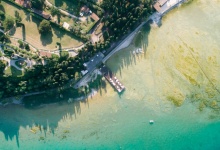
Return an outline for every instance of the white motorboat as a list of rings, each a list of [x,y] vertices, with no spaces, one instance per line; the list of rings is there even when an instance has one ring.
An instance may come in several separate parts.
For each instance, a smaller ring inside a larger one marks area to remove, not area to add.
[[[149,123],[152,124],[154,123],[154,120],[150,120]]]

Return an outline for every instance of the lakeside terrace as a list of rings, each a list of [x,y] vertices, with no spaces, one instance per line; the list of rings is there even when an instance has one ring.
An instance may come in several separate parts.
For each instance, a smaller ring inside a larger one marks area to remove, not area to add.
[[[105,65],[101,67],[100,70],[103,75],[109,83],[113,86],[115,90],[117,90],[118,93],[120,93],[125,90],[125,86],[116,78],[109,68],[108,69]]]
[[[111,70],[105,66],[102,66],[99,70],[109,83],[113,86],[115,90],[120,93],[125,89],[124,84],[123,86],[121,82],[119,82],[119,80],[115,77],[117,76],[114,76]],[[99,52],[91,58],[90,61],[87,62],[83,64],[86,69],[82,71],[81,72],[83,76],[85,76],[91,73],[96,67],[100,66],[100,64],[101,64],[104,57],[104,55],[100,52]],[[81,86],[84,85],[84,82],[83,80],[76,86],[79,87]]]
[[[157,23],[161,20],[162,16],[163,16],[171,10],[180,4],[186,1],[187,0],[159,0],[154,4],[154,8],[158,11],[154,13],[147,19],[148,20],[143,22],[133,31],[124,39],[118,43],[118,45],[113,48],[110,52],[110,53],[105,56],[101,59],[98,59],[94,66],[93,64],[91,68],[92,69],[87,69],[81,72],[83,76],[74,86],[74,88],[78,88],[84,85],[88,80],[98,64],[103,64],[113,55],[118,51],[128,46],[129,46],[135,35],[140,29],[140,28],[150,20]],[[156,5],[161,8],[155,8]],[[157,2],[162,1],[159,3]],[[93,60],[92,58],[91,60]]]

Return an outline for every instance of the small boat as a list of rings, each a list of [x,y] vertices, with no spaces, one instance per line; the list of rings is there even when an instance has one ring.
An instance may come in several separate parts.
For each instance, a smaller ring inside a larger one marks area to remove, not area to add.
[[[154,120],[150,120],[149,123],[152,124],[154,123]]]
[[[139,53],[144,53],[142,49],[143,48],[139,48]]]

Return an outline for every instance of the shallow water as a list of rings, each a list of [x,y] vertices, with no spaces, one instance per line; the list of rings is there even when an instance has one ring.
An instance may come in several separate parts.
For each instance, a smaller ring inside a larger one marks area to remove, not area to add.
[[[118,95],[108,83],[106,89],[101,89],[98,94],[84,102],[77,101],[70,104],[55,104],[47,105],[37,109],[25,109],[20,106],[9,106],[0,109],[0,117],[1,121],[0,126],[0,148],[5,149],[111,149],[202,149],[220,149],[220,130],[219,105],[220,95],[218,91],[220,87],[220,12],[220,2],[216,0],[211,1],[199,0],[187,5],[183,6],[169,13],[163,20],[163,25],[159,28],[152,28],[149,33],[145,26],[131,46],[119,52],[106,63],[126,87],[126,91],[122,95]],[[36,130],[36,134],[29,131],[34,123],[43,126],[41,131]],[[143,47],[145,54],[134,55],[133,50],[137,47]],[[151,118],[156,122],[152,125],[148,124]]]

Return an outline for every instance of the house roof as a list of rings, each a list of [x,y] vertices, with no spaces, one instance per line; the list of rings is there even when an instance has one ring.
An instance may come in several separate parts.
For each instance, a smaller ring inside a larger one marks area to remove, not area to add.
[[[81,6],[80,12],[84,12],[88,13],[90,10],[87,6],[83,6],[82,8]]]
[[[159,0],[158,3],[161,5],[159,6],[163,6],[168,0]]]
[[[158,12],[162,11],[161,10],[160,4],[158,2],[154,4],[154,7],[157,11]]]
[[[90,59],[90,61],[83,64],[87,69],[88,71],[92,71],[98,64],[102,62],[102,60],[104,57],[104,55],[100,52],[97,53],[97,54]]]
[[[66,22],[64,22],[63,25],[64,28],[69,29],[70,25]]]
[[[48,52],[42,51],[40,51],[39,54],[41,56],[45,56],[49,58],[52,57],[52,54]]]
[[[98,21],[100,18],[94,13],[93,12],[90,16],[93,20]]]

